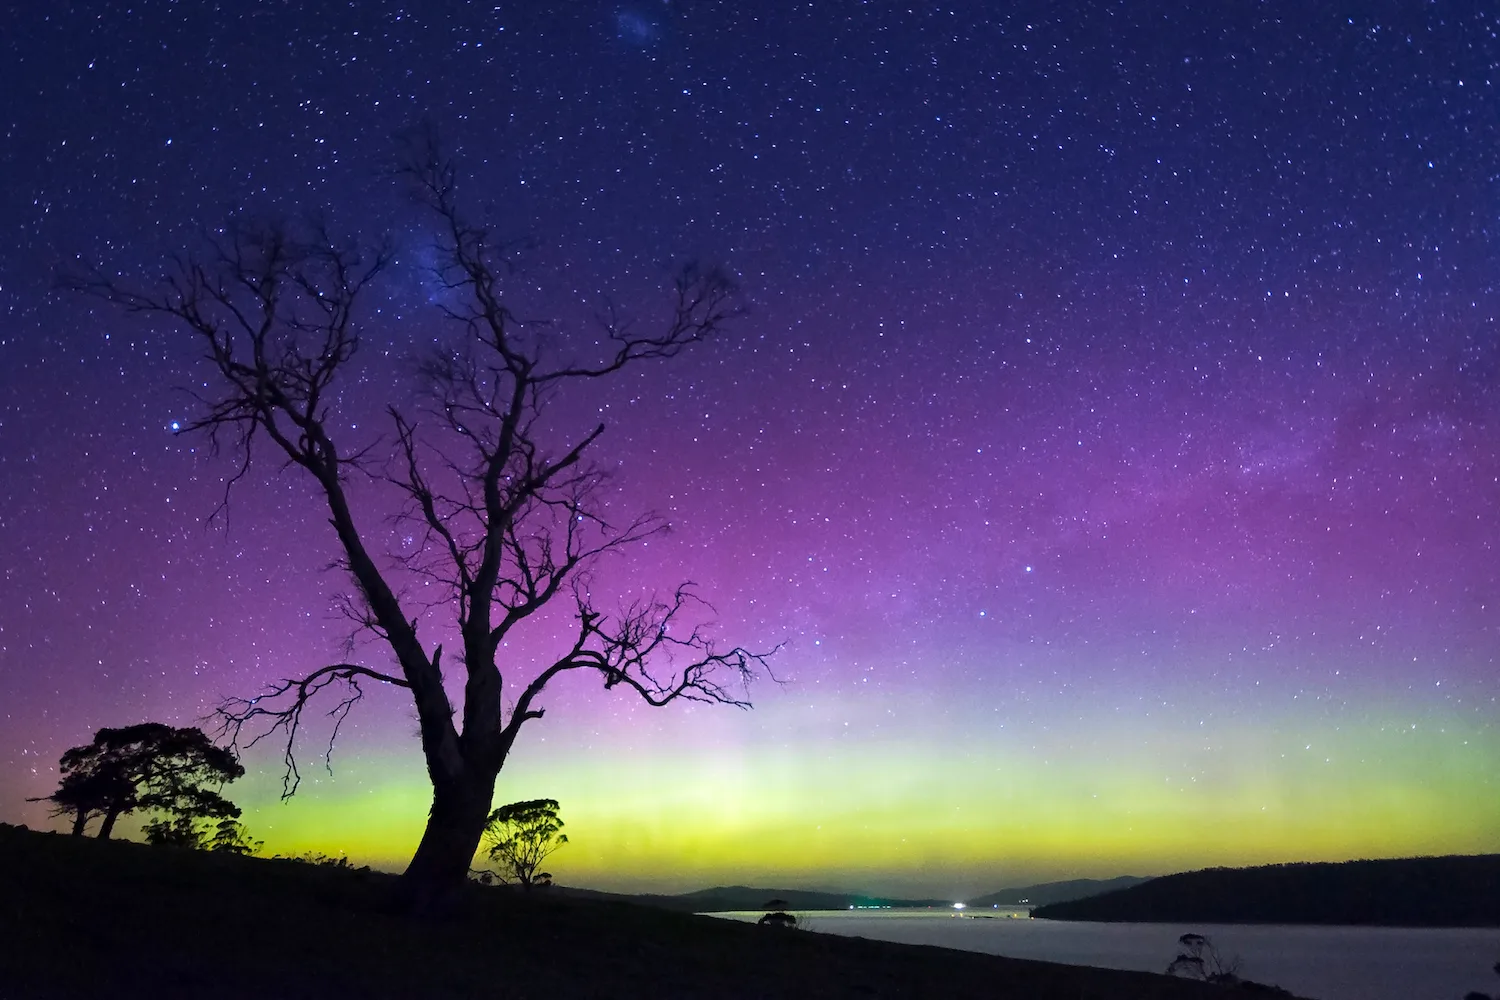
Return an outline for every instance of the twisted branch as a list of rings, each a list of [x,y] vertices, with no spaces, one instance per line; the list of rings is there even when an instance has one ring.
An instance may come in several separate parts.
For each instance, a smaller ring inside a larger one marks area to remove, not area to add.
[[[410,684],[403,679],[362,666],[342,663],[323,667],[300,679],[284,679],[271,685],[261,694],[252,698],[226,697],[211,716],[217,721],[217,735],[236,753],[252,748],[279,731],[283,736],[283,801],[295,794],[301,779],[294,751],[296,736],[301,725],[303,712],[311,698],[330,684],[341,682],[347,687],[346,695],[325,714],[335,721],[324,756],[325,764],[331,774],[331,756],[342,725],[350,709],[365,696],[359,678],[365,677],[398,687],[411,688]],[[242,739],[246,725],[260,729],[248,740]]]

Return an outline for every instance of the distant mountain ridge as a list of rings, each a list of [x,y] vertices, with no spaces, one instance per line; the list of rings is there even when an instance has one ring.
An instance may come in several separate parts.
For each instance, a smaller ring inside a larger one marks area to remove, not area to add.
[[[802,910],[848,909],[852,906],[927,907],[952,907],[953,900],[875,897],[849,893],[739,886],[721,886],[680,894],[616,894],[584,889],[560,888],[562,893],[588,898],[613,899],[682,912],[712,912],[764,910],[771,901],[780,899],[779,909]]]
[[[1304,863],[1232,869],[1218,868],[1165,876],[1131,887],[1101,895],[1043,906],[1033,911],[1033,917],[1066,920],[1181,923],[1264,923],[1439,927],[1500,927],[1500,854],[1318,863]]]
[[[980,907],[1016,905],[1027,903],[1038,906],[1075,900],[1132,887],[1149,881],[1149,877],[1129,876],[1120,876],[1106,880],[1078,879],[1044,883],[1029,886],[1003,889],[968,901],[969,907]]]
[[[558,888],[560,892],[582,898],[614,899],[683,912],[713,912],[763,910],[773,900],[781,901],[778,908],[792,910],[843,910],[852,907],[885,907],[900,908],[953,907],[954,899],[881,897],[852,893],[776,888],[761,888],[738,885],[708,888],[680,894],[618,894],[586,889]],[[1019,906],[1024,899],[1035,905],[1067,901],[1140,884],[1147,879],[1134,876],[1121,876],[1106,880],[1079,879],[1005,889],[965,901],[968,907]]]

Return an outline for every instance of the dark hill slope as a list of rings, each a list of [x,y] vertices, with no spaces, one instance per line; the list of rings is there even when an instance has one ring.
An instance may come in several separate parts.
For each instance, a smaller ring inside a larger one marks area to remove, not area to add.
[[[1037,908],[1032,915],[1043,919],[1193,923],[1283,923],[1406,926],[1500,926],[1500,854],[1282,865],[1239,869],[1219,868],[1162,877],[1122,891]]]
[[[493,997],[514,1000],[573,998],[782,998],[985,997],[994,1000],[1228,1000],[1245,994],[1150,974],[1091,969],[771,928],[644,907],[474,887],[447,922],[417,923],[388,911],[392,877],[283,861],[238,858],[26,832],[0,824],[0,995],[4,1000],[195,997],[223,1000],[306,1000]]]

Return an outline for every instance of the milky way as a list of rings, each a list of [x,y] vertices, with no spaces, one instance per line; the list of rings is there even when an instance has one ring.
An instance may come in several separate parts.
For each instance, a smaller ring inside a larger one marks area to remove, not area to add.
[[[229,218],[320,213],[339,231],[392,238],[398,261],[369,303],[359,377],[341,397],[350,436],[375,435],[384,401],[406,399],[405,359],[445,335],[430,264],[431,228],[388,175],[394,131],[426,116],[450,139],[473,213],[527,240],[517,306],[579,333],[607,299],[650,324],[677,262],[718,261],[739,275],[749,311],[724,341],[558,404],[557,433],[602,418],[621,509],[661,511],[675,529],[594,574],[622,596],[691,579],[716,607],[720,635],[754,647],[786,642],[748,714],[722,708],[650,709],[582,682],[556,689],[502,776],[501,798],[557,797],[573,841],[553,860],[562,881],[604,887],[689,887],[728,881],[970,893],[1037,879],[1275,861],[1500,850],[1500,570],[1497,566],[1500,254],[1500,13],[1476,2],[1211,5],[1189,14],[1146,3],[960,4],[945,10],[848,3],[451,4],[183,4],[148,1],[19,10],[0,50],[0,819],[44,825],[59,754],[103,726],[158,720],[191,725],[219,701],[343,656],[332,535],[303,479],[266,461],[237,490],[226,523],[208,523],[234,465],[171,424],[191,418],[196,349],[183,332],[56,291],[58,271],[83,260],[137,279]],[[361,705],[332,760],[283,805],[275,752],[251,753],[251,776],[230,790],[269,852],[325,851],[398,867],[413,847],[428,805],[412,710],[392,691]],[[402,544],[369,491],[363,519],[381,548]],[[507,651],[519,670],[546,650],[541,640]]]

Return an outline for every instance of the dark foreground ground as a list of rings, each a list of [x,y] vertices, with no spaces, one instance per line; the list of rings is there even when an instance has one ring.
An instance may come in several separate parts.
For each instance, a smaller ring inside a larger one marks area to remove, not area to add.
[[[1264,996],[1147,974],[1091,969],[762,927],[644,907],[475,887],[448,920],[418,923],[388,911],[392,877],[286,861],[232,857],[34,833],[0,825],[0,999],[188,997],[281,1000],[344,998],[579,998],[982,997],[1006,1000],[1181,1000]]]

